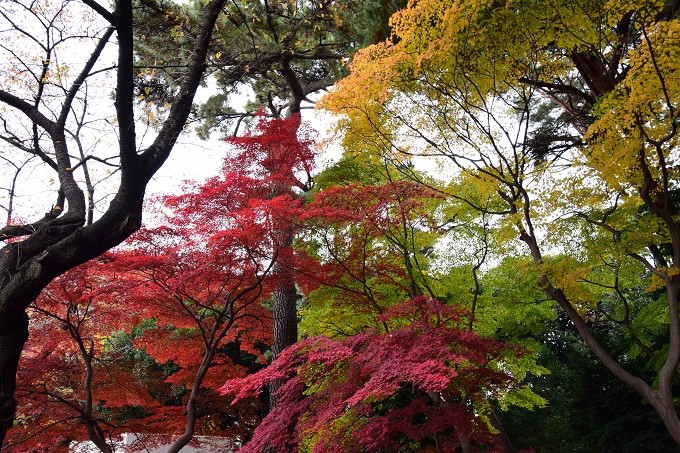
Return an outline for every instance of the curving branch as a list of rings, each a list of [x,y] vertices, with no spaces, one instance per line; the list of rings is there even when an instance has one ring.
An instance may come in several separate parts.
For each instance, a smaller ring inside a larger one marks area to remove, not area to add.
[[[95,11],[101,16],[109,23],[115,26],[116,22],[114,14],[109,11],[104,7],[95,1],[93,0],[82,0],[82,2],[91,8]]]
[[[0,240],[7,240],[7,239],[30,235],[36,232],[39,228],[58,217],[62,214],[65,198],[63,191],[59,190],[56,204],[51,208],[49,212],[45,213],[44,217],[36,222],[24,225],[9,225],[1,229],[0,230]]]

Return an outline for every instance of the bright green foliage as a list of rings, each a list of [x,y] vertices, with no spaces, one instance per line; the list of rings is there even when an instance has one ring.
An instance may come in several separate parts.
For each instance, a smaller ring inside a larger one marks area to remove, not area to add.
[[[315,190],[321,190],[329,188],[333,186],[344,186],[356,183],[368,185],[376,185],[385,180],[379,169],[369,164],[354,156],[345,155],[340,160],[330,167],[326,168],[318,175],[314,177]]]
[[[506,258],[503,262],[486,272],[481,280],[483,287],[475,324],[476,331],[483,335],[490,336],[507,341],[515,341],[520,338],[531,338],[544,334],[547,329],[546,324],[555,318],[555,305],[553,301],[548,300],[545,296],[535,285],[537,274],[529,260],[517,258]]]

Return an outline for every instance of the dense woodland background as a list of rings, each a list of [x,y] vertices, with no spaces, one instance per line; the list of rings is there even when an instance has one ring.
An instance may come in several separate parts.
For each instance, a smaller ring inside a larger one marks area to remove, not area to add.
[[[6,222],[0,238],[0,443],[3,452],[68,451],[72,443],[87,441],[103,452],[137,451],[163,444],[173,453],[190,443],[211,452],[211,437],[246,452],[493,452],[676,452],[680,443],[678,368],[680,361],[680,147],[680,3],[676,1],[570,0],[366,0],[208,0],[199,2],[60,0],[7,0],[0,3],[0,209]],[[151,198],[145,189],[161,167],[171,164],[178,141],[207,140],[223,154],[220,167],[206,168],[208,160],[197,151],[191,165],[210,175]],[[331,131],[319,130],[312,107],[333,115]],[[136,436],[134,445],[120,446],[124,432]]]

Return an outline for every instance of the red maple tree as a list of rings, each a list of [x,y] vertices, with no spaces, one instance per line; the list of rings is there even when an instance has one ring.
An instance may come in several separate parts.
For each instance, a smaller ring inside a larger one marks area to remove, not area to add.
[[[161,294],[144,291],[150,299],[148,316],[154,316],[160,329],[148,330],[136,344],[158,360],[170,360],[182,369],[169,378],[169,383],[193,382],[187,404],[186,430],[169,451],[175,451],[193,437],[197,413],[196,401],[203,387],[213,390],[228,377],[246,370],[235,365],[233,358],[219,354],[223,344],[237,343],[241,351],[252,354],[264,362],[263,347],[271,346],[276,355],[277,325],[290,321],[278,313],[277,294],[284,293],[287,303],[292,299],[293,327],[295,322],[295,283],[293,279],[291,243],[296,219],[302,200],[295,194],[307,188],[302,180],[309,179],[314,157],[312,150],[313,131],[300,121],[299,115],[284,119],[266,119],[261,111],[257,116],[254,130],[245,136],[231,139],[233,150],[223,161],[221,174],[202,184],[188,187],[183,195],[163,197],[162,204],[175,213],[167,218],[167,226],[137,237],[141,240],[134,245],[135,268],[147,276]],[[175,304],[167,311],[153,304],[153,300],[165,301],[163,294],[170,295]],[[154,250],[162,250],[161,265],[153,258],[148,269],[146,261],[154,255]],[[262,303],[271,297],[274,316]],[[174,340],[182,349],[163,347]],[[296,339],[296,328],[283,333]],[[197,364],[196,356],[204,358]]]
[[[239,150],[232,159],[225,160],[224,171],[233,177],[239,174],[244,176],[261,188],[260,197],[270,199],[283,196],[288,198],[289,202],[285,209],[275,214],[272,219],[273,246],[279,255],[273,270],[276,280],[272,296],[272,309],[274,321],[274,331],[272,347],[272,355],[275,359],[284,349],[297,341],[297,303],[296,275],[293,271],[294,263],[291,250],[297,230],[299,212],[296,208],[302,205],[302,195],[310,190],[315,156],[313,144],[317,133],[306,123],[302,122],[299,112],[285,118],[268,119],[262,109],[256,117],[256,124],[251,132],[242,137],[234,137],[230,141]],[[276,398],[269,400],[272,406],[276,404]],[[272,389],[277,385],[272,382]]]
[[[332,289],[334,306],[377,319],[387,307],[408,298],[414,298],[424,294],[437,298],[423,274],[427,268],[427,259],[423,254],[423,237],[436,230],[439,223],[433,213],[443,197],[439,194],[409,181],[393,181],[380,185],[362,186],[358,184],[328,188],[315,194],[314,200],[306,206],[299,218],[306,234],[300,237],[298,255],[298,279],[306,295],[321,286]]]
[[[126,278],[110,267],[111,255],[105,255],[71,270],[53,281],[31,306],[31,333],[20,364],[17,393],[20,397],[17,422],[7,435],[8,445],[16,449],[47,448],[51,451],[68,451],[68,443],[73,440],[91,440],[103,452],[111,451],[111,440],[123,431],[135,431],[135,423],[126,423],[115,416],[130,407],[144,407],[151,410],[160,403],[150,395],[158,390],[152,383],[162,375],[149,371],[145,380],[134,374],[133,364],[110,345],[111,333],[128,328],[139,321],[139,312],[119,302],[126,285]]]
[[[170,451],[178,450],[197,434],[244,436],[258,421],[258,407],[249,404],[237,412],[217,391],[226,378],[244,375],[266,361],[263,353],[273,342],[272,314],[266,302],[276,287],[289,278],[288,267],[278,264],[292,255],[284,243],[301,200],[294,199],[293,187],[301,187],[297,174],[307,175],[311,170],[312,153],[298,116],[284,120],[268,120],[261,116],[253,133],[234,141],[233,153],[225,157],[221,174],[204,183],[187,187],[183,195],[159,198],[159,215],[165,215],[162,227],[140,231],[123,248],[82,266],[55,281],[34,306],[32,335],[21,373],[23,400],[21,422],[13,430],[13,440],[26,448],[67,443],[71,440],[91,439],[105,452],[115,435],[125,431],[178,434]],[[136,350],[143,350],[149,361],[158,364],[155,374],[139,373],[138,366],[109,346],[112,332],[126,332]],[[115,418],[122,412],[132,410],[145,424]]]
[[[441,198],[437,193],[405,181],[396,181],[377,186],[354,185],[330,188],[319,193],[297,218],[306,229],[303,238],[308,254],[301,253],[297,263],[298,278],[306,292],[319,287],[332,288],[333,306],[359,315],[362,320],[351,328],[364,329],[353,336],[337,329],[335,339],[324,336],[305,339],[288,349],[269,367],[253,375],[228,381],[222,391],[235,396],[235,402],[256,394],[272,381],[284,382],[278,393],[279,403],[256,430],[252,439],[241,451],[263,451],[273,444],[284,451],[344,452],[363,451],[396,451],[405,446],[418,451],[445,451],[502,448],[488,418],[488,407],[483,404],[490,395],[506,393],[513,386],[513,379],[503,368],[504,358],[525,353],[517,348],[477,336],[466,328],[468,313],[454,305],[446,305],[422,294],[434,295],[423,274],[427,269],[425,258],[418,249],[423,236],[436,229],[437,221],[433,213]]]
[[[273,442],[284,451],[297,451],[302,444],[306,451],[323,452],[397,451],[402,446],[411,444],[421,451],[453,451],[464,443],[468,449],[477,446],[493,449],[495,440],[483,411],[471,405],[471,401],[482,396],[507,390],[514,380],[502,370],[503,356],[522,353],[517,348],[477,336],[465,329],[460,309],[423,296],[388,308],[380,318],[390,327],[385,333],[374,329],[338,340],[322,337],[308,338],[287,349],[271,366],[253,375],[228,381],[221,391],[235,396],[236,401],[256,394],[272,380],[286,380],[280,390],[279,403],[256,430],[252,440],[239,451],[258,452]]]
[[[157,204],[164,226],[138,232],[124,247],[98,260],[98,267],[88,263],[53,283],[45,297],[61,291],[33,317],[34,338],[50,337],[53,362],[46,361],[30,376],[31,353],[25,361],[24,391],[35,399],[24,408],[50,406],[49,411],[40,412],[50,419],[50,424],[34,415],[24,417],[24,432],[15,438],[25,446],[53,445],[62,433],[64,441],[89,438],[105,450],[117,433],[125,431],[167,433],[173,444],[168,451],[177,451],[197,434],[226,435],[241,439],[259,420],[257,406],[233,407],[216,392],[225,380],[259,368],[266,360],[263,353],[273,342],[272,314],[267,302],[282,282],[288,284],[290,266],[279,264],[292,256],[285,239],[300,204],[292,188],[302,185],[296,175],[311,172],[310,142],[291,133],[305,131],[297,117],[283,120],[258,119],[255,133],[234,141],[234,152],[225,158],[221,174],[203,183],[187,187],[183,195],[162,197]],[[158,372],[152,376],[134,371],[136,367],[105,345],[113,332],[124,331],[129,337],[129,347],[142,351]],[[70,395],[70,400],[39,389],[45,375],[61,376],[54,386]],[[143,417],[143,427],[132,419],[122,423],[113,416],[136,407],[135,416]],[[44,344],[35,344],[36,357],[44,352]],[[91,430],[73,429],[74,424],[86,425]],[[33,428],[45,433],[41,439]],[[110,389],[103,383],[111,381]]]

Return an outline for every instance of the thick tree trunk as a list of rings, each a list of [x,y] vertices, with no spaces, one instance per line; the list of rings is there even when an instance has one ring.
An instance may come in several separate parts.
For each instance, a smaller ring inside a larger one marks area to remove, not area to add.
[[[659,391],[653,392],[656,394],[648,399],[647,399],[651,405],[659,415],[667,430],[675,442],[680,446],[680,419],[672,399],[672,395],[659,395],[663,393],[660,388]]]
[[[284,279],[278,284],[273,295],[274,340],[272,348],[273,358],[277,358],[285,348],[296,343],[297,339],[297,312],[296,307],[297,293],[294,281],[292,275],[285,275]]]
[[[297,323],[297,292],[292,267],[287,254],[283,252],[280,256],[280,260],[275,266],[273,275],[276,280],[276,285],[272,295],[273,315],[274,326],[272,350],[272,360],[276,359],[284,349],[296,343],[298,334]],[[276,406],[278,399],[276,393],[283,383],[276,381],[269,384],[270,398],[270,409]],[[286,227],[284,236],[278,247],[287,248],[292,245],[294,235],[290,227]]]
[[[24,344],[28,338],[28,319],[25,313],[22,311],[17,313],[0,318],[0,447],[3,443],[7,430],[12,426],[15,414],[16,402],[14,398],[14,393],[16,386],[16,374],[20,357]]]
[[[284,349],[296,343],[298,334],[297,325],[297,292],[293,268],[292,257],[289,252],[295,237],[295,228],[289,219],[281,218],[274,218],[272,222],[275,252],[277,259],[272,272],[275,283],[272,299],[273,329],[272,361],[276,359]],[[289,79],[289,84],[296,100],[291,108],[292,120],[297,125],[294,129],[296,135],[302,121],[299,115],[299,105],[301,101],[298,91],[301,90],[296,78]],[[270,394],[270,410],[277,405],[278,397],[276,393],[283,383],[279,381],[273,381],[268,387]],[[272,192],[272,196],[287,194],[293,195],[292,187],[278,187]],[[284,70],[287,80],[293,74]]]

